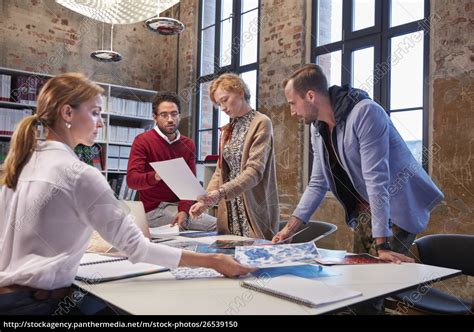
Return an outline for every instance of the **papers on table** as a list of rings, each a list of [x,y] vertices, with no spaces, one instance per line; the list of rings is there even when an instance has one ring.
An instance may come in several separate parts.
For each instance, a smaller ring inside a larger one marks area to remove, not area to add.
[[[197,200],[198,196],[207,194],[203,188],[182,157],[164,161],[149,163],[166,184],[175,194],[181,200]]]
[[[171,242],[167,242],[166,245],[172,247],[174,247],[180,249],[192,251],[195,251],[199,244],[199,242],[195,241],[173,241]]]
[[[171,224],[167,224],[159,227],[154,227],[150,228],[150,233],[152,238],[158,238],[166,236],[178,236],[180,232],[179,231],[179,227],[177,224],[171,228]]]
[[[271,241],[263,239],[238,240],[219,240],[219,239],[209,245],[210,248],[225,249],[234,249],[239,246],[244,246],[269,245],[274,245]]]
[[[223,277],[223,275],[216,271],[212,269],[199,267],[200,268],[183,267],[179,267],[170,271],[177,280],[194,279],[199,279],[216,278]]]
[[[236,247],[235,255],[235,259],[242,264],[254,267],[262,268],[280,266],[296,265],[314,261],[319,256],[317,248],[313,242],[308,242],[306,243],[259,246],[248,246]]]
[[[218,232],[214,231],[189,231],[187,232],[181,232],[180,236],[192,238],[204,237],[215,236],[219,235]]]

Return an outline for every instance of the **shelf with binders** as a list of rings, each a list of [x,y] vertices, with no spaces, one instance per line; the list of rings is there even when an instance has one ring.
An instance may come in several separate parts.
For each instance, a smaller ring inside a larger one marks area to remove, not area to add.
[[[152,100],[157,91],[154,91],[134,88],[122,87],[115,85],[110,85],[110,95],[108,107],[108,111],[111,118],[127,120],[143,123],[144,125],[153,120],[152,113]]]
[[[18,109],[19,108],[35,108],[38,94],[41,88],[52,75],[37,73],[0,67],[0,107],[6,107]]]
[[[108,117],[108,135],[107,140],[108,144],[107,157],[107,179],[117,198],[127,200],[134,200],[138,199],[137,192],[129,188],[126,184],[126,173],[132,144],[136,136],[152,128],[155,123],[152,116],[152,100],[156,93],[156,91],[110,85],[110,92],[107,109]]]
[[[36,109],[36,105],[30,105],[22,103],[7,101],[0,100],[0,108],[20,109]]]
[[[121,173],[127,171],[128,162],[130,154],[131,147],[127,146],[115,145],[111,144],[108,146],[107,163],[107,169],[109,173]]]
[[[115,85],[110,85],[110,96],[108,102],[109,130],[109,144],[123,145],[127,145],[131,146],[135,137],[144,132],[150,129],[154,126],[154,121],[152,115],[152,105],[151,101],[156,93],[155,91],[140,89],[120,87]]]
[[[138,200],[138,192],[128,187],[126,181],[126,174],[123,172],[113,172],[108,174],[108,181],[110,186],[114,192],[117,198],[121,200]]]
[[[33,114],[33,110],[28,108],[23,109],[5,108],[0,106],[0,136],[3,138],[10,139],[14,131],[17,124],[24,118]]]
[[[152,100],[157,91],[121,86],[114,84],[97,82],[104,90],[101,115],[104,127],[99,129],[94,145],[90,147],[78,146],[76,152],[81,155],[85,162],[99,169],[109,182],[114,180],[116,187],[118,177],[125,176],[128,162],[129,152],[134,139],[138,135],[154,127],[154,121],[152,117]],[[0,67],[0,168],[8,152],[9,144],[15,127],[24,117],[36,113],[36,99],[39,91],[44,84],[52,75]],[[133,197],[132,192],[125,191],[124,197]],[[117,195],[120,194],[120,186],[117,191]],[[117,148],[119,155],[115,156]]]

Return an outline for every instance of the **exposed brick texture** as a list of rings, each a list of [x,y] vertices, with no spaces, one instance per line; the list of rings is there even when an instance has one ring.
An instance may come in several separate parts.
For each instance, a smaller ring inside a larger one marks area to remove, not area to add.
[[[2,39],[0,55],[0,66],[51,74],[56,74],[69,71],[78,71],[83,72],[94,80],[144,88],[151,88],[157,85],[160,78],[157,65],[160,36],[147,31],[143,23],[128,25],[115,25],[113,50],[121,53],[125,59],[118,63],[99,63],[90,58],[90,52],[102,48],[102,23],[90,19],[71,11],[51,0],[38,1],[16,0],[4,0],[0,6],[0,35]],[[104,49],[110,49],[110,25],[105,25],[104,42]]]

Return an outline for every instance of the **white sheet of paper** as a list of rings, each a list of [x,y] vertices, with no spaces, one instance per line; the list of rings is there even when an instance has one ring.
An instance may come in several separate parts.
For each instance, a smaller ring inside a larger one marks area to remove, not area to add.
[[[188,166],[182,157],[174,159],[158,162],[149,163],[166,184],[175,194],[181,200],[197,200],[198,196],[206,194],[206,192]]]
[[[177,224],[171,228],[171,224],[167,224],[159,227],[154,227],[150,228],[150,233],[153,239],[154,238],[158,238],[164,236],[175,236],[179,235],[179,227]]]

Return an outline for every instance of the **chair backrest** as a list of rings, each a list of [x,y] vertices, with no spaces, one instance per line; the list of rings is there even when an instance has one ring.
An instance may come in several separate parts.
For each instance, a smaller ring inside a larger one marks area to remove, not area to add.
[[[425,236],[415,241],[421,262],[425,264],[461,270],[463,274],[474,276],[474,261],[473,257],[474,247],[474,235],[448,234],[435,234]]]
[[[130,214],[135,217],[134,221],[135,223],[140,229],[147,238],[151,238],[151,237],[147,220],[143,203],[140,201],[123,201],[125,204],[130,210]]]
[[[303,225],[301,229],[309,226],[309,229],[302,232],[294,237],[291,242],[294,243],[301,243],[313,241],[314,242],[323,238],[336,231],[337,230],[337,226],[333,224],[321,221],[312,221],[312,220],[307,223],[307,225]],[[282,221],[284,222],[280,222],[280,230],[287,225],[287,221]]]

